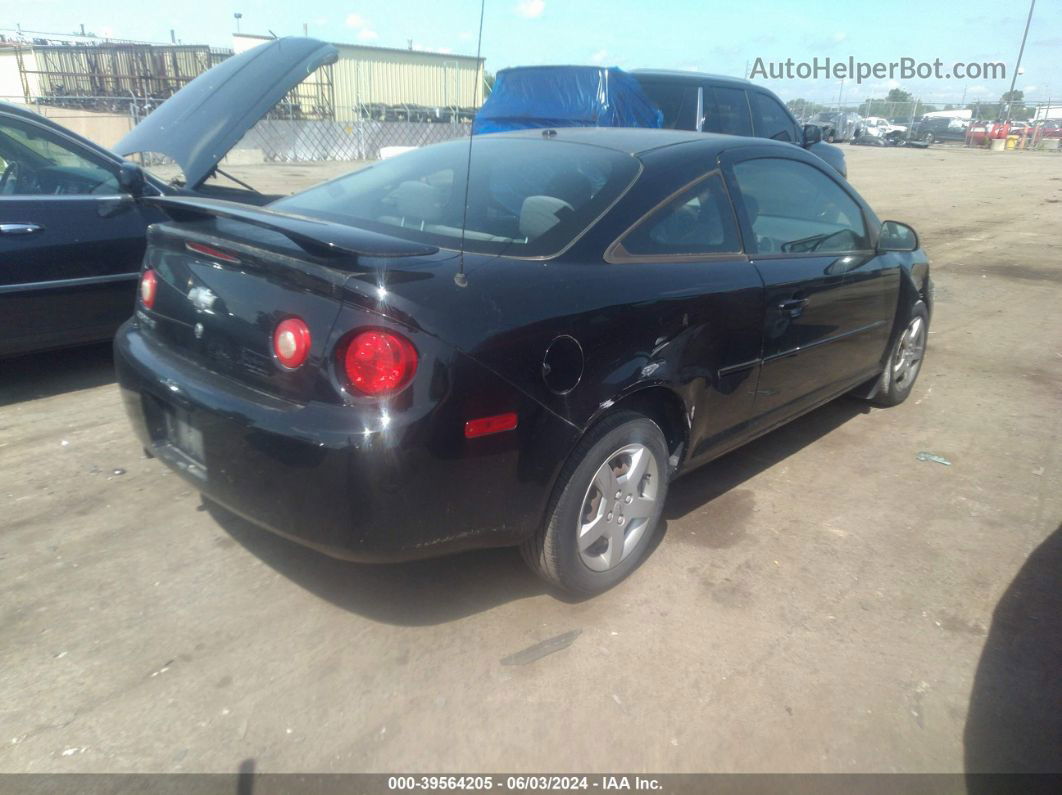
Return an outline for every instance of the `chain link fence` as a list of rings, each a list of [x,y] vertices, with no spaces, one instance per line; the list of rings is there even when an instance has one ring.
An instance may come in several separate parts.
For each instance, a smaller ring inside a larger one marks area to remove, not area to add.
[[[260,121],[246,133],[229,154],[229,158],[242,164],[366,160],[380,159],[381,150],[390,147],[419,147],[470,135],[472,113],[452,112],[449,110],[405,108],[391,109],[384,119],[366,118],[344,121],[321,119],[287,118],[282,108]],[[162,100],[132,97],[47,96],[25,103],[22,97],[0,97],[4,101],[16,102],[49,118],[103,146],[111,148],[130,130],[160,104]],[[145,152],[140,159],[145,165],[156,165],[166,160]],[[372,109],[376,115],[385,115],[380,109]]]
[[[470,135],[470,124],[462,122],[430,123],[402,121],[357,120],[348,122],[316,120],[265,119],[258,122],[236,146],[231,156],[240,158],[240,163],[253,162],[257,151],[262,162],[301,162],[331,160],[374,160],[381,158],[381,150],[390,147],[419,147]]]

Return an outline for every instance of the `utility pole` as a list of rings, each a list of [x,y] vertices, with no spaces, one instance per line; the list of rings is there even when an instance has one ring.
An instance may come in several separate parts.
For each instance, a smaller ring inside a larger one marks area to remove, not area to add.
[[[1021,65],[1021,61],[1035,5],[1035,0],[1031,0],[1030,7],[1018,55],[1017,61],[1014,67],[1010,89],[1008,93],[1007,110],[1005,122],[1009,123],[1011,118],[1013,99],[1013,94],[1017,76]]]

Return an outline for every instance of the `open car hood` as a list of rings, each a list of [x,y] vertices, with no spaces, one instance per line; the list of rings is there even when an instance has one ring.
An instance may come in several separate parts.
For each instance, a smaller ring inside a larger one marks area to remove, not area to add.
[[[288,92],[320,66],[336,62],[339,52],[331,45],[312,38],[287,37],[270,41],[227,59],[195,78],[146,117],[113,148],[123,158],[138,153],[154,152],[169,156],[182,168],[188,188],[198,188],[227,153],[255,123],[268,113]]]

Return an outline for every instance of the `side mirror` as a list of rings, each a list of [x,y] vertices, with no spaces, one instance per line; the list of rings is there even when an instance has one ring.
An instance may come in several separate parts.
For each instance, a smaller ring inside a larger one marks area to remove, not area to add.
[[[822,141],[822,131],[819,126],[812,124],[805,124],[803,127],[804,146],[807,147]]]
[[[894,221],[884,221],[879,234],[877,249],[879,253],[892,251],[899,252],[910,252],[916,250],[919,246],[918,236],[913,228],[905,224]]]
[[[146,181],[142,168],[138,164],[126,161],[120,165],[117,177],[120,191],[134,198],[138,198],[144,194]]]

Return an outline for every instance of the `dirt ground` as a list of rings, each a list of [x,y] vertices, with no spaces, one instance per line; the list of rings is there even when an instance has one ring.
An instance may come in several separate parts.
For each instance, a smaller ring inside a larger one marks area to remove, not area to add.
[[[198,494],[156,461],[144,459],[122,413],[106,346],[0,363],[0,772],[235,771],[244,763],[260,771],[946,771],[1062,768],[1062,585],[1062,319],[1062,155],[933,148],[926,151],[846,147],[852,180],[882,216],[914,223],[932,259],[938,295],[928,357],[912,399],[894,410],[868,410],[852,400],[835,402],[675,483],[666,508],[666,536],[642,568],[623,585],[596,599],[572,604],[548,594],[510,549],[409,565],[374,567],[332,561],[202,506]],[[339,169],[277,166],[232,169],[262,190],[292,190]],[[573,629],[581,631],[569,647],[525,665],[501,665],[502,658]],[[915,458],[922,451],[943,456],[951,466]]]

